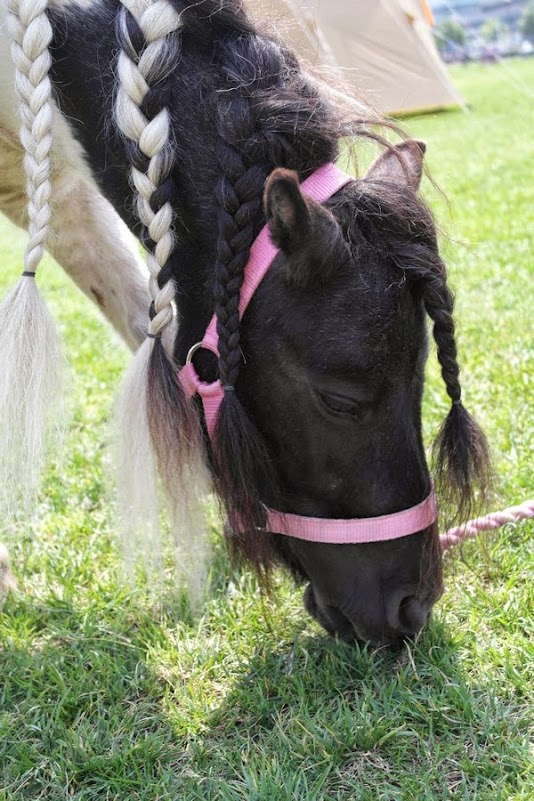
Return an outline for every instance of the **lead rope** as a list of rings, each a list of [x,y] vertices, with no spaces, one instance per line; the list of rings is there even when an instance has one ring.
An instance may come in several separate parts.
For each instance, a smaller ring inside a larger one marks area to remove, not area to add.
[[[446,533],[440,536],[440,543],[443,551],[447,550],[463,541],[475,538],[479,533],[496,530],[508,523],[514,523],[527,519],[534,518],[534,500],[528,500],[519,505],[510,507],[502,511],[491,513],[485,516],[474,519],[460,526],[449,529]]]

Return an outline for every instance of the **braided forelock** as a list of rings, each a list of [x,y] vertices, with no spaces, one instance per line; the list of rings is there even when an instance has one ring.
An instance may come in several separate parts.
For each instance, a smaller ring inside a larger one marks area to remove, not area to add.
[[[141,226],[141,237],[147,251],[147,265],[150,273],[149,286],[152,298],[148,337],[137,353],[125,379],[121,399],[123,421],[121,437],[123,455],[121,475],[123,506],[129,506],[122,518],[128,525],[125,541],[129,545],[142,537],[150,551],[154,549],[154,533],[158,533],[156,476],[150,466],[156,467],[165,491],[172,527],[180,533],[179,554],[182,577],[188,580],[193,595],[199,595],[205,557],[201,530],[194,525],[191,506],[197,495],[190,485],[203,475],[203,455],[198,417],[184,394],[177,376],[177,366],[163,347],[161,335],[173,320],[175,292],[172,262],[175,250],[173,226],[174,208],[177,202],[173,171],[177,157],[169,110],[172,76],[181,56],[180,29],[184,26],[181,16],[168,0],[156,0],[152,3],[123,1],[116,20],[116,33],[121,48],[118,59],[118,86],[115,107],[117,125],[125,138],[125,149],[136,194],[136,207]],[[150,560],[154,562],[154,553],[148,553]]]
[[[460,369],[457,359],[457,347],[455,337],[455,325],[453,316],[454,302],[454,297],[443,276],[430,273],[424,281],[424,302],[426,311],[433,323],[433,335],[437,348],[437,357],[441,367],[441,373],[448,395],[453,403],[459,403],[461,399],[461,387],[459,377]]]
[[[447,285],[444,270],[441,275],[433,274],[424,281],[423,296],[426,310],[433,323],[433,336],[437,346],[437,355],[447,392],[452,402],[451,408],[441,427],[433,446],[434,471],[442,507],[452,520],[468,520],[475,512],[477,503],[483,511],[489,499],[492,473],[489,447],[484,434],[476,421],[463,405],[453,314],[454,302],[453,294]],[[479,491],[475,499],[475,489]]]
[[[238,378],[242,360],[240,337],[239,303],[245,268],[261,214],[261,197],[268,170],[259,161],[254,116],[249,97],[251,86],[232,85],[228,70],[221,65],[225,91],[218,94],[216,155],[220,173],[216,188],[218,236],[214,283],[215,309],[217,320],[219,359],[219,377],[225,390],[216,429],[214,456],[217,488],[229,518],[230,542],[236,552],[248,559],[264,577],[272,557],[270,538],[257,533],[257,528],[265,523],[265,514],[260,498],[260,488],[273,483],[270,461],[264,441],[252,423],[233,390]]]

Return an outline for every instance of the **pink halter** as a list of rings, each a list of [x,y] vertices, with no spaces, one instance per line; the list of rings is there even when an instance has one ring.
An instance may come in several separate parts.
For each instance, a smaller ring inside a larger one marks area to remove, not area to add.
[[[267,509],[267,531],[310,541],[340,544],[361,543],[395,539],[423,530],[430,526],[437,518],[437,503],[433,490],[422,503],[397,513],[370,518],[344,519],[338,520],[306,517]],[[218,356],[217,320],[214,314],[201,342],[194,345],[189,351],[185,366],[179,371],[179,378],[187,398],[197,394],[201,397],[209,436],[213,442],[216,422],[224,393],[220,380],[209,383],[201,381],[192,362],[193,355],[197,350],[208,349]],[[276,257],[278,250],[271,241],[268,227],[264,226],[252,245],[241,291],[239,310],[242,317],[254,293]],[[318,203],[323,203],[353,179],[331,163],[320,168],[300,185],[304,194]]]

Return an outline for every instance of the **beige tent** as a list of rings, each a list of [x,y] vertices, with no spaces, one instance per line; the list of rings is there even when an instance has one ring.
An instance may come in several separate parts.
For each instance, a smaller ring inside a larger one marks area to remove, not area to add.
[[[432,17],[427,0],[245,0],[256,21],[265,21],[303,57],[314,65],[340,68],[340,75],[346,85],[366,94],[371,104],[381,111],[391,113],[427,110],[462,104],[462,99],[451,82],[434,44],[431,27]]]

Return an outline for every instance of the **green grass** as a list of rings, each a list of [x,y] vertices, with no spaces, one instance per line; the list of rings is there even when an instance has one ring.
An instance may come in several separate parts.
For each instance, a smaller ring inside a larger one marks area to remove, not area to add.
[[[252,576],[231,571],[218,544],[212,591],[199,619],[192,620],[169,594],[156,600],[141,588],[134,591],[121,583],[112,507],[105,490],[102,458],[111,403],[127,354],[93,308],[49,262],[40,282],[62,328],[72,366],[74,402],[67,461],[50,469],[36,522],[20,526],[18,546],[12,550],[20,591],[9,597],[0,616],[0,800],[207,799],[265,801],[476,799],[480,801],[528,801],[534,797],[533,752],[529,737],[532,723],[534,531],[530,523],[506,529],[483,544],[471,544],[447,570],[447,590],[430,625],[414,646],[400,654],[346,646],[329,640],[302,612],[299,592],[281,576],[274,599],[262,599]],[[509,505],[533,494],[532,464],[534,183],[532,179],[534,108],[525,88],[534,85],[534,61],[458,69],[452,74],[472,109],[413,119],[406,123],[414,135],[427,140],[430,169],[450,200],[450,211],[436,192],[429,192],[449,238],[445,245],[453,285],[458,291],[459,338],[467,402],[484,424],[492,443],[500,481],[496,506]],[[429,441],[448,405],[431,356],[425,406],[425,431]],[[7,288],[19,271],[23,235],[2,221],[3,282]]]

